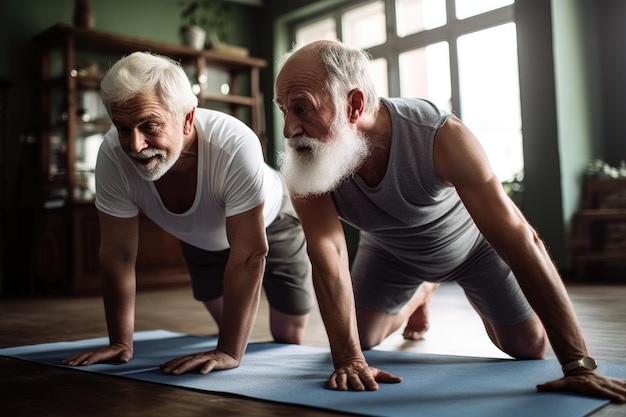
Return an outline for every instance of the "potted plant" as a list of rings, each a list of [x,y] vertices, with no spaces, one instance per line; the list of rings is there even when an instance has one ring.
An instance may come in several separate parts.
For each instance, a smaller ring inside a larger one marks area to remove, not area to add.
[[[204,49],[207,37],[210,44],[219,43],[227,39],[230,22],[230,8],[228,4],[219,0],[184,0],[178,3],[182,7],[181,14],[181,18],[182,24],[180,29],[182,42],[183,44],[199,50]]]

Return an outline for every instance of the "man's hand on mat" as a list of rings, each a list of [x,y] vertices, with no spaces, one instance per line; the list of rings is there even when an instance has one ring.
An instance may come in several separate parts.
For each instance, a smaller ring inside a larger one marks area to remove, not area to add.
[[[123,363],[127,363],[132,359],[133,355],[132,349],[125,345],[120,343],[114,343],[109,346],[100,348],[94,351],[89,351],[80,353],[67,358],[62,361],[63,365],[76,366],[81,365],[85,366],[108,361],[113,361]]]
[[[573,375],[567,375],[560,379],[536,386],[539,391],[569,391],[607,399],[617,403],[626,403],[626,380],[607,377],[595,372],[583,373]]]
[[[161,369],[168,374],[178,375],[199,369],[200,373],[206,374],[212,371],[232,369],[238,367],[240,362],[230,355],[218,349],[207,352],[202,352],[174,359],[160,365]]]
[[[348,390],[351,388],[356,391],[374,391],[378,389],[377,382],[390,383],[398,383],[402,381],[402,378],[393,375],[385,371],[368,366],[366,362],[353,362],[340,367],[335,370],[331,376],[328,383],[329,388],[333,390]]]

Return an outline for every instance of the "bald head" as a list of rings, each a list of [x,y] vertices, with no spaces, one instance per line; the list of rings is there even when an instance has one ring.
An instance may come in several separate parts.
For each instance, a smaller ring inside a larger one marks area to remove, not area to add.
[[[292,50],[283,56],[276,84],[277,89],[285,82],[293,81],[293,77],[301,77],[303,83],[313,82],[312,88],[320,88],[330,94],[334,102],[339,98],[345,98],[351,90],[357,88],[363,90],[365,97],[365,111],[369,112],[376,111],[378,105],[376,92],[369,74],[369,57],[367,53],[359,49],[347,46],[338,41],[326,40],[319,40]]]
[[[319,60],[321,53],[324,49],[334,47],[339,48],[343,46],[340,42],[336,41],[328,40],[318,40],[300,47],[294,47],[290,52],[286,53],[283,57],[283,63],[285,63],[292,58],[299,59],[315,59]]]

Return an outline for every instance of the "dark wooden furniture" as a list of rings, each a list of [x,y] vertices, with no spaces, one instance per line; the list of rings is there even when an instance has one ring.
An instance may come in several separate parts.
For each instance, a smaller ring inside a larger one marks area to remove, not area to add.
[[[99,244],[98,218],[93,203],[95,188],[94,179],[95,157],[103,135],[112,125],[99,97],[99,82],[108,68],[121,57],[136,51],[148,51],[168,56],[182,64],[199,99],[199,106],[225,111],[247,122],[259,134],[262,124],[260,120],[262,102],[259,90],[259,72],[267,63],[262,59],[233,55],[207,50],[199,51],[188,47],[144,40],[65,25],[57,24],[34,37],[41,61],[41,74],[39,88],[41,98],[40,161],[41,185],[38,202],[41,206],[35,220],[37,233],[32,253],[29,271],[30,288],[32,292],[90,292],[99,289],[97,249]],[[140,222],[140,245],[137,267],[138,287],[179,282],[187,279],[187,273],[177,240],[163,231],[143,216]]]
[[[9,210],[8,191],[9,186],[8,153],[9,149],[8,144],[7,124],[9,88],[11,84],[8,79],[0,78],[0,295],[2,292],[2,286],[6,272],[4,268],[6,264],[5,257],[5,247],[7,243],[8,228],[7,219]]]
[[[601,268],[610,266],[619,269],[624,269],[624,276],[626,276],[626,178],[589,178],[584,181],[582,208],[573,216],[570,240],[570,248],[572,267],[576,278],[580,280],[596,275],[603,275]]]

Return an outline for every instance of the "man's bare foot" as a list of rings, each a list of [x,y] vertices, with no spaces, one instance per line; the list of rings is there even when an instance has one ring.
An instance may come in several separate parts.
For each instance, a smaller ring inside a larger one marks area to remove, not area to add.
[[[414,297],[414,300],[417,304],[417,306],[409,318],[406,326],[403,332],[404,339],[416,341],[422,339],[423,335],[429,330],[429,306],[431,298],[439,284],[433,283],[423,283],[418,289]]]
[[[403,332],[404,339],[416,341],[422,339],[423,335],[427,332],[429,328],[428,315],[428,301],[427,303],[417,308],[413,314],[411,315]]]

